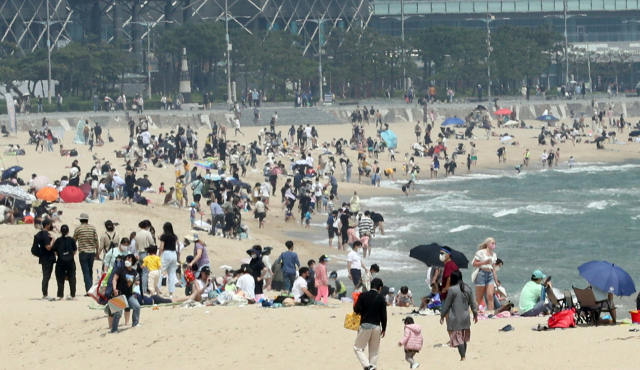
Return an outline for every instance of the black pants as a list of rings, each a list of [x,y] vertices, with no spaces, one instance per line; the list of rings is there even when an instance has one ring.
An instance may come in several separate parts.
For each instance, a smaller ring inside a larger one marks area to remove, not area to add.
[[[54,262],[44,262],[40,265],[42,265],[42,271],[43,275],[42,284],[42,289],[43,297],[48,295],[48,287],[49,283],[53,270],[54,266]]]
[[[57,298],[62,298],[64,295],[64,289],[65,279],[68,279],[70,288],[70,296],[75,298],[76,292],[76,268],[75,261],[58,261],[56,265],[55,272],[56,279],[58,288],[57,293]]]

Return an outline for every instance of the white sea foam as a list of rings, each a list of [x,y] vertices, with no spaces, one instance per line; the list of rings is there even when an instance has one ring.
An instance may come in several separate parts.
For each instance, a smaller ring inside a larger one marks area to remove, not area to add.
[[[511,209],[507,209],[496,212],[492,214],[493,217],[500,218],[509,215],[518,213],[518,208],[513,208]]]
[[[534,205],[530,205],[525,207],[526,211],[537,214],[550,215],[570,215],[583,213],[576,210],[572,210],[548,204],[536,204]]]
[[[596,201],[592,202],[587,205],[587,208],[601,210],[605,209],[608,206],[612,206],[618,203],[611,201],[603,200],[601,201]]]
[[[474,227],[473,225],[463,225],[459,226],[448,231],[451,233],[454,233],[464,231],[470,229]]]
[[[573,168],[567,169],[557,169],[556,172],[567,173],[594,173],[605,172],[626,171],[640,168],[640,165],[634,164],[625,164],[623,165],[618,165],[596,166],[592,165],[582,166],[577,166]]]
[[[396,205],[400,202],[396,199],[391,197],[371,197],[373,198],[365,199],[363,202],[364,205],[371,206],[379,207],[386,206],[391,206]]]

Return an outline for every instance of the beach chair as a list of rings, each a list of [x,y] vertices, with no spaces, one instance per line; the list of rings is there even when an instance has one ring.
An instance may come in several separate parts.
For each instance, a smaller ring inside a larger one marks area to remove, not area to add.
[[[551,314],[565,310],[567,308],[564,300],[559,301],[555,295],[552,288],[546,287],[545,286],[545,290],[547,298],[548,298],[552,305],[551,312]]]
[[[585,323],[593,322],[597,327],[600,314],[604,312],[612,313],[616,308],[609,301],[597,302],[592,289],[581,289],[572,287],[578,301],[579,307],[577,310],[579,313],[579,320],[583,317]]]

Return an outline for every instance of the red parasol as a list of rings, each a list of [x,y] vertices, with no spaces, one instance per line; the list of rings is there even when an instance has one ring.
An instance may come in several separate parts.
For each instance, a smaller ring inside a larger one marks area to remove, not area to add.
[[[79,203],[84,200],[86,196],[80,188],[73,186],[66,186],[60,193],[60,197],[64,202],[69,203]]]
[[[513,111],[507,108],[503,108],[498,110],[493,114],[498,115],[510,115],[512,112]]]

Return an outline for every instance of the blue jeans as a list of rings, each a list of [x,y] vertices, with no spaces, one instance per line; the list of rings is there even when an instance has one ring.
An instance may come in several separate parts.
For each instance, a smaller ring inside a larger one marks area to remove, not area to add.
[[[494,279],[493,272],[480,270],[476,278],[475,283],[476,286],[484,286],[493,285],[494,283]]]
[[[164,250],[162,256],[161,261],[163,272],[167,273],[167,285],[169,293],[173,294],[175,291],[177,280],[176,282],[177,258],[177,253],[174,251],[170,251]]]
[[[88,292],[92,286],[93,282],[93,275],[92,271],[95,258],[95,253],[79,253],[79,260],[84,279],[84,281],[86,292]]]
[[[546,313],[551,311],[551,304],[545,305],[545,302],[543,297],[541,300],[537,302],[535,306],[531,309],[521,314],[521,316],[526,317],[534,317],[544,312]]]
[[[141,308],[140,304],[134,294],[127,299],[128,301],[129,308],[133,311],[132,316],[132,326],[134,327],[139,324],[140,314],[140,308]],[[113,315],[113,320],[111,333],[118,333],[118,327],[119,321],[122,316],[123,311],[119,311]]]
[[[292,285],[296,278],[296,273],[290,274],[283,271],[283,278],[285,286],[285,289],[290,292],[292,288]]]
[[[149,254],[146,252],[140,252],[139,251],[138,256],[139,257],[138,262],[142,269],[141,280],[141,285],[140,285],[145,291],[145,296],[147,287],[149,272],[148,268],[144,267],[142,267],[143,259]]]

